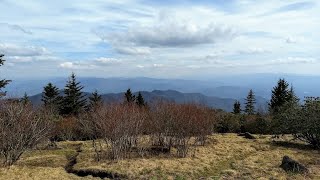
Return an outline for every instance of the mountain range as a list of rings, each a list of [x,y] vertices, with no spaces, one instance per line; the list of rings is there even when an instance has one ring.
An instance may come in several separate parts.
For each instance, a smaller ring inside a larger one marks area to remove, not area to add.
[[[320,76],[295,75],[289,74],[244,74],[235,76],[216,76],[211,78],[196,80],[174,79],[162,79],[142,77],[128,78],[117,77],[109,78],[85,77],[78,77],[78,79],[84,87],[83,91],[89,94],[95,90],[102,94],[106,101],[115,100],[120,100],[123,96],[123,92],[130,88],[134,92],[141,91],[147,100],[162,97],[179,102],[196,102],[223,109],[229,111],[234,101],[238,100],[243,103],[250,89],[253,89],[259,103],[264,105],[270,98],[272,87],[275,86],[279,78],[284,78],[293,86],[297,95],[301,100],[305,96],[320,96]],[[30,96],[38,97],[44,87],[49,81],[59,88],[63,89],[68,79],[67,77],[54,77],[56,78],[38,79],[14,79],[6,88],[9,97],[21,97],[25,92]]]
[[[181,104],[186,103],[194,103],[203,105],[217,109],[221,109],[228,112],[232,111],[233,105],[236,99],[228,98],[223,98],[208,96],[206,96],[200,93],[183,93],[173,90],[164,90],[166,91],[159,90],[155,90],[150,92],[146,91],[141,91],[141,93],[147,103],[150,103],[159,100],[164,100]],[[101,94],[102,98],[105,103],[120,102],[124,102],[124,92],[120,93],[115,93]],[[35,105],[41,105],[41,100],[42,94],[38,94],[30,97],[31,102]],[[257,96],[257,106],[261,105],[262,106],[266,105],[266,100],[263,98]],[[85,92],[85,96],[88,97],[92,94]],[[138,92],[132,93],[137,96]],[[241,102],[244,104],[244,101]]]

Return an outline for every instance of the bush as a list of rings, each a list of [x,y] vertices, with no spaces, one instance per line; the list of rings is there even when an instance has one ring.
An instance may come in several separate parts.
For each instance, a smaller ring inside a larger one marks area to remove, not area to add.
[[[195,137],[197,144],[204,145],[206,140],[207,135],[210,135],[213,131],[214,124],[216,117],[215,111],[212,111],[208,108],[193,104],[180,104],[159,102],[151,107],[151,118],[149,122],[147,127],[148,131],[152,138],[152,144],[155,146],[161,146],[164,148],[168,148],[175,147],[177,150],[177,155],[180,157],[185,157],[188,152],[190,144],[190,138]]]
[[[98,109],[91,113],[88,117],[93,119],[86,122],[90,123],[87,127],[97,134],[97,136],[101,137],[106,143],[111,145],[111,158],[117,160],[127,157],[132,148],[137,146],[138,136],[142,134],[143,130],[142,128],[143,122],[147,119],[148,115],[145,108],[141,108],[134,104],[124,104],[126,105],[118,104],[114,104],[112,105],[104,106]]]
[[[241,126],[241,121],[242,115],[234,114],[229,113],[221,112],[218,117],[219,117],[217,122],[215,128],[218,133],[235,133],[240,132]]]
[[[275,133],[280,134],[284,134],[288,133],[293,134],[296,138],[308,143],[316,148],[320,148],[320,99],[318,98],[309,97],[305,99],[305,102],[303,106],[299,106],[297,105],[293,106],[292,104],[282,108],[282,109],[274,118],[274,122],[273,124],[275,128]]]
[[[45,109],[41,109],[37,111],[30,106],[17,102],[2,102],[0,105],[0,154],[4,160],[3,163],[5,166],[9,166],[15,163],[26,150],[32,148],[42,141],[48,138],[51,132],[51,128],[52,126],[49,120],[51,116],[50,112],[46,111]]]
[[[271,121],[269,117],[268,116],[256,115],[247,115],[243,117],[244,119],[243,126],[243,130],[241,131],[248,132],[254,134],[268,134],[270,133]]]
[[[62,118],[55,122],[54,137],[54,138],[56,141],[75,140],[79,140],[83,139],[79,136],[80,129],[79,131],[78,125],[78,121],[76,117],[74,116],[70,116]]]

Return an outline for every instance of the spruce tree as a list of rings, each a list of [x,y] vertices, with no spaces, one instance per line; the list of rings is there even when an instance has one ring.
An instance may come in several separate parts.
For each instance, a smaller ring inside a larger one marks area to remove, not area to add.
[[[279,112],[280,108],[286,104],[297,97],[295,95],[292,87],[292,89],[289,89],[289,84],[284,80],[286,79],[279,79],[279,80],[276,86],[273,88],[271,98],[269,105],[269,110],[271,113],[275,113]]]
[[[91,95],[89,98],[89,102],[88,109],[93,109],[102,105],[103,104],[102,97],[103,96],[99,95],[97,90],[95,90]]]
[[[297,95],[295,94],[293,86],[291,85],[288,96],[288,101],[294,104],[298,105],[299,103],[299,99]]]
[[[24,95],[20,100],[20,101],[23,105],[27,105],[30,104],[30,100],[28,95],[26,94],[28,93],[24,93]]]
[[[74,73],[73,72],[67,83],[64,90],[64,94],[61,112],[62,115],[77,115],[82,111],[83,111],[86,106],[86,100],[85,96],[82,91],[82,90],[84,87],[80,85],[80,82],[77,82],[76,77]]]
[[[255,114],[255,104],[256,102],[254,93],[252,89],[251,89],[248,94],[247,98],[246,99],[246,103],[245,110],[244,110],[246,114],[251,115]]]
[[[5,92],[2,92],[1,94],[1,89],[5,87],[10,81],[11,83],[11,80],[2,79],[1,81],[0,79],[0,97],[3,96],[5,96]],[[2,66],[4,64],[5,60],[3,59],[4,55],[2,54],[0,54],[0,66]]]
[[[241,112],[241,105],[239,101],[235,101],[233,109],[233,113],[236,114],[240,114]]]
[[[44,106],[49,107],[51,107],[57,109],[60,103],[61,103],[62,98],[63,97],[59,96],[59,89],[51,83],[48,83],[44,88],[42,93],[42,97],[41,101],[44,103]]]
[[[143,97],[141,93],[139,92],[137,97],[136,100],[136,104],[141,107],[144,106],[145,106],[145,102]]]
[[[125,96],[125,102],[128,103],[134,103],[136,99],[135,95],[133,95],[130,88],[126,91]]]

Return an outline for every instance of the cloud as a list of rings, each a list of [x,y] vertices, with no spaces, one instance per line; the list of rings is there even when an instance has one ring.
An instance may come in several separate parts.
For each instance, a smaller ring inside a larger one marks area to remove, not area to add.
[[[273,12],[280,12],[295,11],[309,9],[314,7],[315,5],[315,3],[310,1],[307,1],[303,2],[299,2],[290,4],[283,6],[278,9],[277,9]]]
[[[200,27],[194,24],[179,24],[178,22],[173,24],[169,23],[158,26],[144,27],[140,27],[132,28],[129,32],[117,34],[114,41],[118,40],[123,41],[129,44],[131,43],[135,45],[141,46],[154,47],[179,47],[192,46],[204,44],[213,44],[225,40],[230,40],[237,34],[233,29],[219,25],[210,24],[209,26],[205,27]]]
[[[31,35],[34,34],[30,31],[24,28],[19,25],[13,24],[4,23],[0,23],[0,26],[7,26],[9,29],[21,32],[25,34]]]
[[[289,37],[287,38],[286,38],[285,42],[289,44],[294,44],[298,43],[305,42],[305,38],[301,37]]]
[[[164,65],[162,64],[153,64],[153,67],[158,68],[164,67]]]
[[[151,52],[150,48],[146,47],[128,47],[120,45],[115,45],[114,49],[119,53],[121,54],[130,55],[147,55],[151,54]]]
[[[194,21],[188,21],[180,18],[169,15],[164,15],[160,14],[158,18],[154,19],[153,23],[145,25],[138,24],[128,27],[127,31],[112,33],[111,34],[102,36],[103,39],[115,45],[118,52],[130,54],[149,54],[149,48],[166,47],[186,47],[199,45],[206,44],[214,44],[218,42],[228,41],[233,39],[237,34],[236,29],[225,25],[212,23],[206,24],[201,24]],[[118,48],[120,44],[123,48]]]
[[[298,2],[285,4],[280,7],[274,8],[273,9],[262,14],[259,16],[265,16],[274,15],[278,14],[283,13],[295,12],[302,11],[314,8],[316,5],[316,3],[311,1],[306,1],[302,2]]]
[[[113,58],[100,57],[100,58],[95,59],[95,63],[101,65],[110,65],[119,64],[123,61]]]
[[[77,62],[63,62],[65,63],[61,63],[59,66],[64,69],[82,70],[87,70],[96,68],[95,67],[95,65],[87,64],[89,63]]]
[[[93,60],[89,60],[73,61],[67,61],[59,64],[59,68],[60,67],[64,69],[80,69],[84,70],[89,69],[87,70],[97,69],[100,67],[111,66],[115,65],[119,65],[123,62],[122,61],[114,58],[101,57]]]
[[[274,60],[273,60],[269,63],[266,64],[270,65],[285,64],[312,64],[317,62],[318,61],[314,58],[300,57],[288,57],[286,58],[281,58]]]
[[[29,46],[21,46],[13,44],[0,44],[0,52],[6,55],[7,56],[39,56],[41,55],[48,54],[48,53],[47,49],[43,47]]]
[[[263,48],[255,47],[253,48],[249,48],[244,50],[240,50],[239,53],[242,54],[256,54],[269,53],[272,51],[264,49]]]
[[[15,68],[11,68],[10,75],[15,75],[14,69],[18,67],[22,69],[29,68],[31,74],[41,71],[43,76],[48,75],[44,72],[49,68],[53,71],[65,69],[82,69],[83,75],[102,76],[114,75],[119,76],[143,76],[156,74],[164,77],[184,77],[185,74],[236,73],[236,71],[225,72],[231,68],[244,72],[269,72],[279,67],[285,72],[293,66],[297,73],[307,72],[320,74],[314,64],[319,60],[305,57],[320,57],[318,52],[320,34],[318,21],[319,13],[319,3],[314,0],[302,0],[286,1],[272,0],[255,2],[251,0],[209,1],[180,0],[173,2],[167,0],[155,3],[137,0],[105,1],[98,0],[84,1],[72,0],[67,4],[62,4],[57,1],[32,1],[28,2],[12,0],[1,4],[2,10],[2,18],[7,21],[0,23],[0,53],[5,53],[7,62],[15,64]],[[36,72],[32,69],[40,69]],[[249,68],[254,66],[259,68]]]

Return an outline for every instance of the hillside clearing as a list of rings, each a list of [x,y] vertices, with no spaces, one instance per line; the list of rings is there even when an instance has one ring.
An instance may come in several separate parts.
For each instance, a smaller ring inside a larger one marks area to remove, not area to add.
[[[226,134],[224,135],[216,134],[209,137],[208,142],[205,146],[199,146],[186,158],[178,158],[171,155],[163,155],[141,158],[136,157],[115,162],[109,161],[96,162],[93,158],[94,154],[90,141],[82,142],[72,142],[68,141],[57,143],[61,149],[55,150],[35,150],[25,153],[21,159],[17,164],[9,168],[0,168],[0,179],[98,179],[91,176],[79,177],[73,174],[69,174],[63,169],[67,161],[66,156],[75,153],[74,146],[83,142],[82,151],[78,157],[78,162],[74,168],[77,169],[97,169],[106,170],[110,172],[126,175],[130,179],[197,179],[201,178],[206,179],[320,179],[320,155],[319,151],[310,149],[309,147],[301,143],[286,143],[283,141],[273,142],[270,136],[259,135],[257,140],[251,140],[240,137],[235,134]],[[279,167],[282,159],[283,155],[287,155],[306,165],[310,169],[310,173],[306,175],[298,174],[288,174]]]

